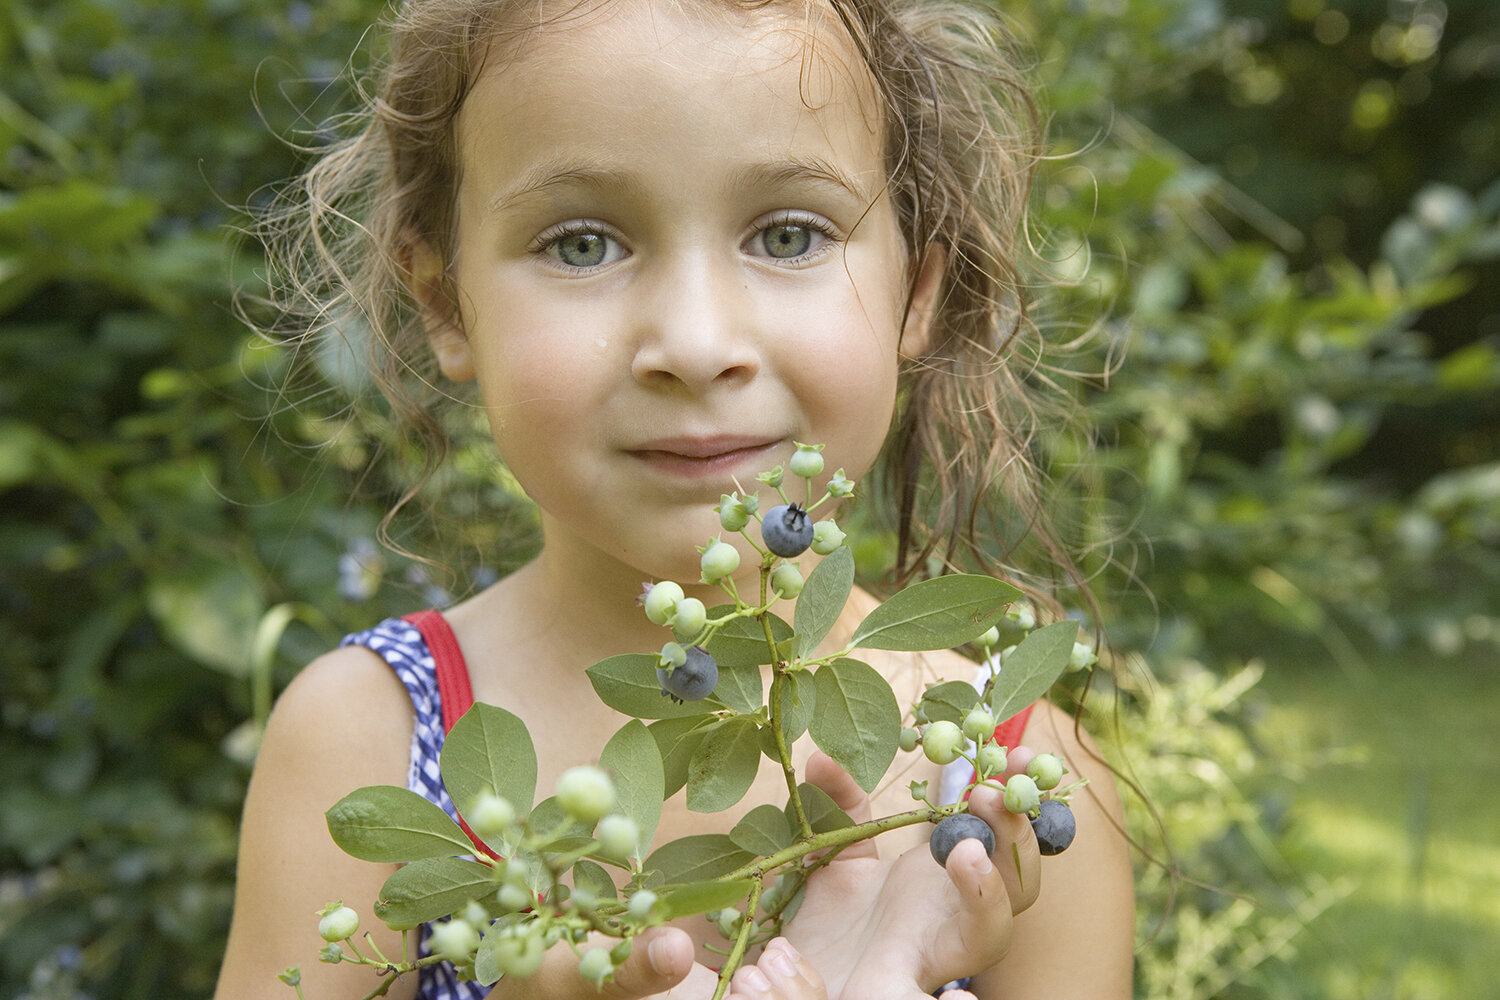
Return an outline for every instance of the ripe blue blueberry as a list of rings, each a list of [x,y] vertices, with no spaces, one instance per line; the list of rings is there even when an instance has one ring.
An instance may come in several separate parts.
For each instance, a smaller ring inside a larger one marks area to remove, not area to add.
[[[657,677],[663,693],[678,702],[695,701],[708,697],[715,689],[720,674],[715,659],[700,646],[687,649],[684,663],[669,671],[661,666],[657,670]]]
[[[984,820],[971,814],[962,813],[946,817],[934,829],[930,838],[930,848],[934,858],[940,866],[945,866],[951,852],[960,841],[971,838],[980,840],[987,855],[993,854],[996,848],[995,834]]]
[[[762,537],[767,549],[776,555],[786,558],[796,557],[808,549],[816,529],[805,511],[796,503],[772,507],[766,514],[762,523]]]
[[[1037,838],[1040,854],[1050,856],[1060,853],[1070,845],[1076,833],[1076,823],[1074,815],[1066,803],[1051,798],[1040,803],[1040,814],[1030,822]]]

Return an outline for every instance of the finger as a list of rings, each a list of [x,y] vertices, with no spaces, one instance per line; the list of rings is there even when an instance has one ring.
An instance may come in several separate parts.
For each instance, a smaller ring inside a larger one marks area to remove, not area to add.
[[[842,810],[857,824],[869,821],[872,817],[871,801],[869,796],[848,773],[823,751],[814,751],[808,761],[804,772],[807,781],[826,792],[837,806]],[[874,838],[868,838],[843,850],[839,856],[845,859],[877,856]]]
[[[762,968],[776,990],[784,997],[812,1000],[826,997],[826,990],[821,974],[784,938],[776,938],[767,945],[757,965]]]
[[[694,967],[694,945],[688,934],[679,928],[659,927],[649,929],[636,937],[630,955],[615,971],[612,979],[599,994],[612,1000],[633,1000],[666,991],[683,980]]]
[[[997,846],[992,860],[1005,884],[1013,913],[1020,913],[1035,902],[1040,888],[1041,874],[1040,854],[1034,833],[1027,817],[1009,812],[1003,805],[1003,792],[990,785],[985,784],[975,787],[969,799],[970,812],[984,820],[996,834]]]
[[[1036,751],[1029,747],[1022,744],[1008,750],[1006,756],[1006,766],[1002,779],[1006,779],[1017,774],[1025,773],[1030,762],[1036,755]]]
[[[959,897],[959,909],[955,920],[958,942],[964,956],[965,972],[970,974],[998,963],[1009,951],[1013,919],[1013,911],[1006,882],[1001,870],[1004,862],[991,860],[978,840],[965,840],[956,845],[949,856],[946,869]]]
[[[938,995],[938,1000],[979,1000],[974,994],[966,990],[958,989],[944,991]]]
[[[737,970],[731,978],[728,997],[732,1000],[769,1000],[777,995],[769,977],[757,965],[746,965]]]

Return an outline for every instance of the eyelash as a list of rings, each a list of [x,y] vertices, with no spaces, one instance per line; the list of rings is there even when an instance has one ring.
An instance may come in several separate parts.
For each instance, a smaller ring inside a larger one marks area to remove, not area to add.
[[[757,259],[769,261],[780,267],[800,267],[818,259],[842,242],[844,237],[830,222],[816,215],[793,211],[781,211],[758,223],[742,245],[747,247],[770,230],[780,227],[796,227],[810,231],[823,239],[819,245],[793,257],[779,258],[769,254],[753,254]],[[553,265],[569,273],[586,273],[614,260],[607,260],[595,265],[574,265],[560,259],[552,251],[569,238],[583,236],[598,236],[622,248],[625,241],[610,227],[597,221],[582,219],[558,224],[537,235],[530,252],[547,259]]]

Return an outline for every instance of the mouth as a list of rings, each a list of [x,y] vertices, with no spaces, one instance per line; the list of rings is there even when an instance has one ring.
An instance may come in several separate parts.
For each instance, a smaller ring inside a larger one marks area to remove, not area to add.
[[[709,435],[705,436],[682,436],[652,440],[626,451],[629,455],[656,470],[672,475],[693,478],[726,476],[749,465],[754,465],[751,473],[757,473],[772,464],[776,453],[783,446],[784,438]]]

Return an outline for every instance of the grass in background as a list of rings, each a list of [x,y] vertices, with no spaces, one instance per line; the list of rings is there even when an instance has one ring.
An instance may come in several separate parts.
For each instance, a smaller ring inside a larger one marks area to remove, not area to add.
[[[1500,655],[1485,645],[1451,660],[1420,651],[1370,660],[1366,669],[1341,671],[1330,666],[1271,665],[1260,687],[1272,703],[1266,729],[1295,759],[1315,762],[1305,773],[1296,774],[1288,858],[1299,870],[1331,880],[1352,876],[1358,887],[1297,938],[1295,964],[1308,996],[1328,1000],[1475,1000],[1494,997],[1500,978]]]

